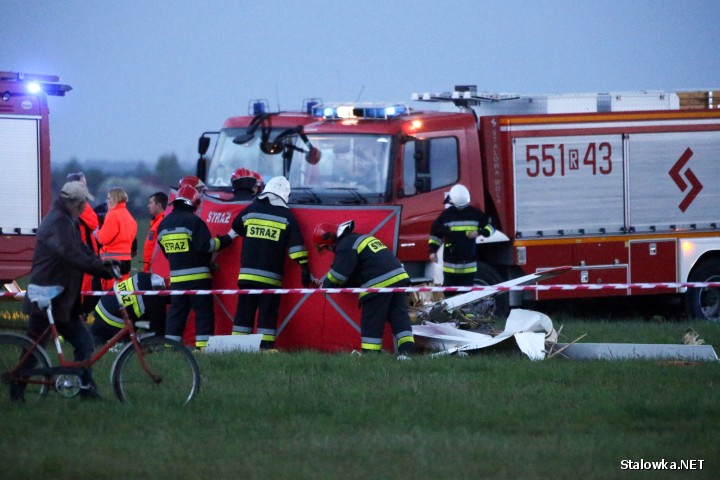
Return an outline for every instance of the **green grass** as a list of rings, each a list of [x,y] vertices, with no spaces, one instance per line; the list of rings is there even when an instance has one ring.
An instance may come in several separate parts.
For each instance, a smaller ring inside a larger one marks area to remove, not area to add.
[[[0,478],[27,479],[314,479],[499,479],[720,478],[720,363],[633,361],[572,361],[560,359],[532,362],[520,355],[502,353],[440,358],[419,357],[410,362],[399,362],[389,355],[358,357],[307,352],[271,354],[198,355],[203,381],[200,396],[184,409],[165,409],[156,404],[125,405],[115,400],[108,380],[114,354],[107,355],[94,370],[104,400],[86,403],[53,395],[35,404],[10,404],[5,386],[1,389]],[[693,327],[708,344],[720,347],[720,324],[688,321],[676,305],[653,304],[635,311],[607,305],[567,311],[540,304],[562,333],[561,343],[586,335],[581,342],[649,343],[681,343],[685,330]],[[705,460],[703,471],[621,471],[621,460]],[[15,318],[4,327],[19,328]]]
[[[108,379],[111,357],[95,369],[104,400],[92,403],[52,396],[36,404],[10,405],[6,391],[0,394],[0,407],[4,420],[0,435],[0,459],[4,478],[149,478],[343,479],[370,478],[401,479],[556,478],[718,478],[720,437],[720,363],[677,364],[649,361],[572,361],[556,359],[534,363],[519,355],[499,354],[439,358],[419,357],[410,362],[398,362],[390,355],[360,357],[306,352],[266,355],[241,353],[198,356],[204,383],[199,397],[185,409],[164,410],[158,405],[122,405],[112,395]],[[564,341],[588,332],[584,341],[607,341],[679,343],[687,322],[579,321],[564,318]],[[620,460],[705,459],[702,472],[620,471]],[[720,325],[703,323],[692,325],[709,344],[720,344]]]

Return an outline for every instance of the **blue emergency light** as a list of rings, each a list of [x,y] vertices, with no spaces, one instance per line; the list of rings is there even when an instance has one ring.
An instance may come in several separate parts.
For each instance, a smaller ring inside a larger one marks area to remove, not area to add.
[[[35,82],[31,82],[27,84],[27,89],[29,93],[33,94],[37,94],[41,92],[42,88],[39,83]]]
[[[318,98],[309,98],[303,100],[303,104],[302,111],[303,112],[309,115],[313,115],[313,110],[322,106],[322,99]]]
[[[325,119],[349,119],[353,118],[362,119],[386,119],[410,113],[410,109],[407,106],[398,104],[390,105],[350,105],[321,106],[313,107],[312,111],[312,115],[316,117],[321,117]]]
[[[63,96],[73,88],[68,85],[59,84],[59,77],[50,75],[31,74],[20,72],[0,72],[0,80],[13,82],[21,85],[22,90],[32,95],[37,95],[44,92],[45,94],[55,96]],[[19,95],[19,93],[8,91],[3,92],[2,97],[3,101],[8,101],[11,96]]]
[[[269,112],[269,102],[264,99],[257,99],[249,101],[249,106],[248,110],[249,114],[255,116],[264,114]]]

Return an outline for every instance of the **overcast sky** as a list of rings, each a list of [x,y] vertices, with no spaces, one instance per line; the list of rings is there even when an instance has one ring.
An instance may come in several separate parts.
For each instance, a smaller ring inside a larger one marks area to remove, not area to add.
[[[154,165],[159,156],[174,152],[183,163],[195,160],[197,137],[204,131],[219,129],[225,117],[246,114],[249,99],[264,98],[284,110],[298,110],[304,98],[320,97],[325,101],[409,101],[412,92],[446,92],[458,84],[476,84],[481,91],[515,93],[577,93],[638,90],[680,90],[720,87],[720,2],[716,0],[563,1],[559,0],[322,0],[286,1],[144,0],[99,1],[61,0],[0,0],[2,24],[0,31],[0,70],[58,75],[74,89],[65,97],[50,97],[53,160],[144,160]]]

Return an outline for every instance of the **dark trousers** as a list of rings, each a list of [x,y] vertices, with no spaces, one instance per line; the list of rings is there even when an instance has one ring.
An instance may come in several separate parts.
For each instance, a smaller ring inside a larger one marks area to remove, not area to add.
[[[412,332],[407,303],[407,293],[401,292],[389,293],[372,294],[362,301],[361,326],[361,338],[382,339],[386,321],[390,324],[392,331],[395,336],[405,332]]]
[[[463,274],[456,274],[445,272],[443,274],[444,279],[443,286],[473,286],[474,279],[475,273]]]
[[[262,341],[266,342],[264,346],[271,347],[275,339],[279,309],[281,299],[280,295],[274,294],[243,294],[238,296],[237,306],[234,318],[234,326],[243,327],[246,333],[252,332],[255,322],[256,311],[258,314],[257,331],[265,336]],[[242,288],[253,288],[251,287],[239,287]]]
[[[182,295],[172,296],[169,310],[167,316],[165,336],[182,338],[191,308],[195,314],[195,319],[196,339],[203,338],[206,342],[208,336],[213,335],[214,327],[214,308],[213,297],[210,295]],[[193,287],[193,289],[211,289],[209,280],[207,286],[199,287]],[[184,286],[174,286],[171,288],[182,289],[187,288]]]
[[[444,280],[442,285],[450,287],[453,286],[457,287],[464,286],[473,286],[475,273],[463,274],[456,274],[444,272],[443,275]],[[444,292],[444,297],[449,298],[464,292]]]

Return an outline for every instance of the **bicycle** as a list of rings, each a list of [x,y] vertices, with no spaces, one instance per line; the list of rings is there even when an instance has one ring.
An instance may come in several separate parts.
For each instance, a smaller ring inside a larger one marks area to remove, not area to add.
[[[69,398],[77,396],[82,390],[80,375],[83,370],[91,367],[114,346],[126,338],[130,340],[116,357],[111,368],[110,379],[113,390],[119,400],[125,402],[149,401],[155,403],[186,405],[198,394],[201,381],[200,371],[194,356],[182,343],[167,338],[148,335],[139,337],[126,311],[122,296],[117,289],[116,280],[114,290],[125,326],[85,361],[72,361],[65,358],[59,334],[53,318],[51,300],[62,292],[62,286],[42,286],[29,284],[26,292],[30,300],[46,311],[49,323],[47,328],[35,341],[23,334],[6,332],[0,334],[0,376],[2,383],[8,385],[25,384],[25,398],[45,398],[51,389],[61,396]],[[58,365],[52,367],[49,354],[40,343],[51,334],[57,353]]]

